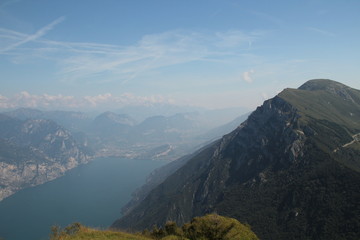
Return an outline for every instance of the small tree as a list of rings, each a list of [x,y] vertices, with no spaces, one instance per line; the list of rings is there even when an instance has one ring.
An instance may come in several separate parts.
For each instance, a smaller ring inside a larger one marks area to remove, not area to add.
[[[51,227],[50,240],[58,240],[60,238],[61,230],[59,226],[55,225]]]
[[[171,235],[182,236],[183,234],[182,229],[178,227],[176,223],[173,221],[168,221],[165,225],[165,231],[166,235]]]
[[[77,222],[67,226],[63,231],[59,226],[55,225],[51,227],[50,240],[59,240],[63,239],[67,236],[75,234],[80,230],[81,226],[81,224]]]
[[[75,234],[80,230],[81,226],[82,225],[78,222],[76,222],[66,227],[64,230],[66,234],[71,235]]]
[[[160,229],[156,226],[154,224],[153,229],[151,233],[151,236],[155,238],[156,239],[160,239],[166,235],[164,230],[161,227]]]
[[[150,231],[146,228],[146,230],[145,228],[142,232],[142,236],[143,235],[147,237],[151,237],[152,236]]]

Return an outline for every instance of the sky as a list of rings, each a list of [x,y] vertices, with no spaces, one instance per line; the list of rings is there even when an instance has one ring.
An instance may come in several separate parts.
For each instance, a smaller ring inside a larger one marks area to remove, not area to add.
[[[274,96],[287,87],[296,88],[308,80],[319,78],[336,80],[354,88],[360,89],[360,0],[172,0],[76,0],[0,0],[0,110],[24,107],[47,109],[113,109],[130,105],[167,104],[204,107],[211,109],[238,107],[253,109],[265,100]]]

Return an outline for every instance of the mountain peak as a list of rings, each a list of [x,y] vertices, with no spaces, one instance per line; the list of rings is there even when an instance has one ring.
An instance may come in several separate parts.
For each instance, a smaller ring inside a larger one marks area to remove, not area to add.
[[[129,116],[125,114],[119,114],[112,112],[108,111],[101,114],[95,118],[95,122],[104,122],[104,124],[110,124],[108,123],[115,124],[120,124],[125,125],[132,126],[136,124],[136,121]]]
[[[306,82],[298,88],[301,90],[305,90],[314,91],[321,90],[340,89],[344,89],[349,88],[349,87],[341,83],[337,82],[333,80],[327,79],[313,79]]]
[[[289,103],[298,110],[298,113],[302,115],[302,121],[305,121],[304,124],[308,124],[308,119],[314,119],[330,121],[343,126],[347,126],[348,130],[353,134],[359,133],[360,125],[358,120],[360,116],[360,91],[335,81],[324,79],[309,80],[297,89],[286,89],[279,94],[278,96]]]
[[[316,91],[325,91],[332,94],[354,103],[355,101],[352,96],[353,96],[352,91],[353,89],[341,83],[332,80],[326,79],[314,79],[308,81],[299,87],[299,90]]]

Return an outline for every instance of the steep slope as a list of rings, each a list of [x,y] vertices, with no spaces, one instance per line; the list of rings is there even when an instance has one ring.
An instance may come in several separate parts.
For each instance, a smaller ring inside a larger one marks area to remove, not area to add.
[[[54,179],[64,174],[64,172],[81,164],[89,161],[91,153],[87,150],[85,146],[78,144],[72,136],[71,133],[51,120],[37,119],[29,119],[24,121],[16,119],[0,114],[0,200],[24,188],[41,184]]]
[[[250,112],[236,118],[230,122],[215,128],[211,130],[206,133],[199,136],[200,139],[203,139],[207,141],[212,141],[222,137],[222,136],[231,132],[247,119],[250,114]]]
[[[127,214],[142,202],[149,193],[152,190],[164,181],[167,177],[171,175],[180,168],[185,165],[187,161],[188,161],[198,154],[203,149],[199,149],[193,153],[179,158],[159,168],[154,170],[147,178],[146,183],[134,192],[132,194],[132,198],[122,209],[122,214]]]
[[[143,201],[149,192],[165,180],[169,176],[184,165],[192,158],[202,151],[204,147],[200,147],[199,149],[192,153],[179,158],[159,168],[154,170],[147,178],[146,183],[140,188],[135,191],[132,195],[132,199],[127,205],[123,207],[122,212],[123,214],[127,214],[129,212],[142,201]],[[235,128],[245,121],[249,114],[245,114],[238,117],[232,121],[228,123],[218,127],[210,131],[205,134],[199,136],[198,138],[208,142],[210,142],[209,139],[217,139],[224,135],[228,133]],[[203,145],[208,145],[204,143]]]
[[[248,120],[235,130],[218,141],[211,144],[199,153],[152,191],[140,204],[124,217],[114,223],[112,227],[135,230],[150,227],[148,223],[162,225],[169,220],[184,223],[193,217],[213,212],[232,217],[250,224],[255,233],[262,239],[360,239],[360,207],[358,203],[360,199],[360,146],[358,135],[360,131],[360,91],[330,80],[311,80],[298,89],[286,89],[276,97],[267,101],[249,116]]]

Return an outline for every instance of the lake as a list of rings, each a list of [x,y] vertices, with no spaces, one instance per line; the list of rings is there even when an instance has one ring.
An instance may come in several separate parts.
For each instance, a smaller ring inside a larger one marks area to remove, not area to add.
[[[156,168],[164,164],[164,161],[139,160],[135,160],[115,158],[103,158],[97,159],[86,165],[81,166],[71,170],[62,177],[55,180],[36,187],[25,189],[0,202],[0,239],[11,240],[35,240],[48,239],[51,226],[56,225],[63,227],[75,222],[80,222],[84,225],[101,228],[109,227],[115,220],[121,216],[121,209],[131,198],[131,193],[145,182],[147,175]]]

